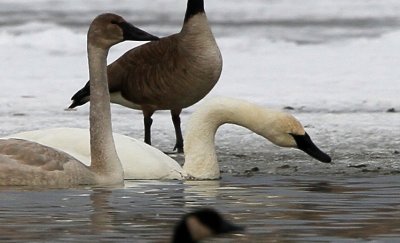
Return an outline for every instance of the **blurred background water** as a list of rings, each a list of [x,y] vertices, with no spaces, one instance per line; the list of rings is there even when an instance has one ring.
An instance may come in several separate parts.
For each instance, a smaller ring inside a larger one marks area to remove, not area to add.
[[[352,1],[340,0],[335,1],[331,0],[305,0],[300,4],[295,0],[255,0],[247,2],[239,0],[230,0],[226,2],[214,1],[206,2],[207,11],[216,36],[232,35],[252,35],[278,41],[283,40],[301,43],[314,43],[332,41],[343,39],[363,37],[376,37],[394,30],[398,30],[400,9],[398,1],[394,0],[377,1],[369,0],[356,0]],[[97,13],[106,11],[118,13],[149,29],[153,28],[160,34],[167,35],[181,26],[183,14],[186,6],[186,1],[178,0],[155,0],[150,2],[122,0],[117,2],[106,0],[91,0],[82,2],[77,0],[67,1],[58,0],[54,1],[38,0],[33,1],[23,0],[2,0],[1,5],[0,25],[4,27],[21,25],[34,22],[38,23],[55,24],[82,31],[86,31],[86,26]]]
[[[399,211],[400,135],[400,81],[400,56],[398,50],[400,39],[400,2],[396,0],[303,0],[235,0],[217,1],[205,0],[208,18],[224,58],[224,69],[220,81],[208,97],[224,95],[242,98],[292,113],[303,123],[317,145],[334,157],[334,165],[320,164],[300,152],[276,147],[244,129],[228,125],[221,128],[217,134],[216,143],[222,174],[222,181],[194,182],[129,181],[125,188],[84,188],[64,190],[41,190],[29,188],[0,188],[0,241],[5,242],[64,242],[68,241],[91,242],[149,242],[168,239],[173,225],[183,213],[200,206],[214,206],[232,220],[247,226],[247,234],[222,237],[215,241],[263,242],[268,241],[288,242],[309,241],[357,242],[361,241],[392,242],[400,239]],[[1,136],[27,130],[51,127],[88,127],[88,105],[73,112],[64,111],[72,94],[87,81],[86,32],[91,20],[101,12],[116,12],[138,26],[156,35],[165,36],[180,31],[187,2],[182,0],[89,1],[67,0],[0,0],[0,98]],[[113,127],[116,132],[143,139],[142,118],[140,113],[113,104]],[[166,152],[172,149],[174,133],[168,112],[157,112],[154,117],[153,131],[154,145]],[[112,48],[109,62],[137,44],[125,43]],[[184,127],[189,115],[196,109],[196,105],[185,111],[182,118]],[[175,156],[180,162],[183,156]]]

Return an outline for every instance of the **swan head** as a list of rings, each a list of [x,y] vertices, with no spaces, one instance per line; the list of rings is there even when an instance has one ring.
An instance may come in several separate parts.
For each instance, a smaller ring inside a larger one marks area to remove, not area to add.
[[[212,209],[204,208],[205,209],[200,209],[185,215],[183,217],[178,223],[175,227],[173,238],[173,242],[197,242],[205,238],[220,234],[234,232],[238,231],[242,231],[245,229],[242,227],[234,224],[224,219],[219,213]]]
[[[302,125],[297,119],[290,114],[278,112],[275,116],[272,123],[267,126],[263,129],[262,134],[273,143],[279,146],[284,147],[290,147],[299,149],[303,151],[312,157],[322,162],[327,163],[331,162],[331,157],[319,149],[313,142],[308,134],[307,134]]]
[[[142,41],[146,41],[159,40],[159,38],[144,31],[134,26],[126,21],[120,16],[115,14],[110,13],[106,13],[100,15],[95,18],[90,26],[88,33],[88,40],[90,44],[98,47],[106,49],[111,47],[111,46],[126,40]]]

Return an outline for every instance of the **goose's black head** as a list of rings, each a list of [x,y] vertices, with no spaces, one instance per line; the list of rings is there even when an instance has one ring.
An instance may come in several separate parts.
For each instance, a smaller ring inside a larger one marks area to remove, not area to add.
[[[198,14],[203,13],[205,12],[204,7],[204,0],[188,0],[186,12],[184,21],[185,23],[192,17]]]
[[[185,215],[177,225],[176,225],[172,242],[177,243],[193,243],[208,237],[220,234],[233,232],[238,231],[243,231],[244,228],[236,225],[224,219],[219,213],[212,209],[206,209],[201,209]]]

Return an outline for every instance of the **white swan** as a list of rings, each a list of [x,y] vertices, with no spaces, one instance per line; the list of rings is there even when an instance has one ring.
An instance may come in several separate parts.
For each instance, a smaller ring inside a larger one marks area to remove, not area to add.
[[[174,160],[159,150],[141,141],[115,132],[113,135],[118,156],[123,166],[125,179],[182,179],[186,177],[186,174],[180,165]],[[7,138],[18,138],[36,142],[41,144],[61,150],[69,154],[89,166],[90,164],[90,138],[88,129],[74,128],[48,128],[50,129],[37,130],[19,133],[8,136]]]
[[[122,17],[112,14],[103,14],[95,18],[91,24],[88,33],[88,46],[89,74],[92,81],[91,86],[92,91],[90,110],[90,135],[91,165],[88,167],[67,153],[34,142],[17,139],[6,139],[0,140],[0,186],[13,185],[47,186],[66,187],[76,185],[84,185],[93,184],[104,185],[123,184],[123,169],[116,152],[112,134],[110,105],[106,69],[107,55],[110,47],[124,40],[152,40],[159,39],[127,23]]]
[[[236,124],[247,128],[264,137],[279,146],[298,148],[304,151],[313,157],[323,162],[331,162],[330,157],[321,151],[315,146],[299,121],[289,114],[284,112],[268,109],[240,99],[218,97],[206,101],[192,114],[186,127],[185,138],[185,162],[183,168],[168,156],[156,149],[140,141],[120,135],[114,134],[117,151],[123,166],[126,179],[216,179],[220,178],[220,171],[215,150],[214,137],[218,127],[225,123]],[[88,134],[86,129],[67,128],[63,129],[39,130],[10,135],[9,137],[16,137],[34,141],[62,150],[81,158],[83,162],[89,163]]]

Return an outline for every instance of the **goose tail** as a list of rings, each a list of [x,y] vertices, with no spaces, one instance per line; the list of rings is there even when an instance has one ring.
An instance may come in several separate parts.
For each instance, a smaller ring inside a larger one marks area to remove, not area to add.
[[[68,107],[68,109],[72,109],[78,106],[84,105],[86,103],[90,100],[90,85],[89,81],[88,81],[85,86],[73,95],[71,99],[72,100],[72,104]]]

